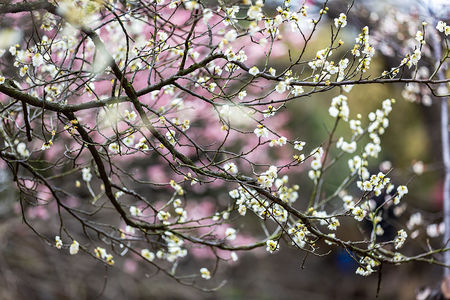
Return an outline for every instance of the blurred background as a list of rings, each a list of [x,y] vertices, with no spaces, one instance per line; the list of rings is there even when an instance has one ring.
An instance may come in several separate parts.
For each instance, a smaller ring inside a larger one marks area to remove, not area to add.
[[[41,300],[64,299],[312,299],[374,299],[379,288],[378,299],[415,299],[417,292],[424,287],[438,288],[443,270],[437,266],[420,263],[414,263],[400,266],[384,265],[381,271],[366,278],[355,274],[356,265],[345,252],[330,247],[331,253],[325,257],[309,256],[288,247],[284,242],[279,252],[269,256],[264,250],[237,254],[240,260],[229,266],[222,266],[207,286],[213,288],[225,284],[215,292],[203,292],[188,286],[183,286],[171,279],[136,263],[134,259],[117,259],[115,267],[107,267],[85,255],[71,256],[47,245],[23,223],[14,185],[6,169],[0,169],[0,299],[36,299]],[[440,224],[442,216],[442,168],[440,146],[439,109],[437,100],[415,87],[395,85],[356,85],[349,95],[349,103],[352,113],[360,112],[363,116],[381,106],[381,101],[387,98],[398,99],[390,116],[390,126],[382,140],[384,147],[378,161],[373,161],[372,172],[391,164],[393,181],[397,184],[408,182],[409,192],[403,212],[391,213],[385,228],[387,236],[393,237],[401,224],[405,224],[415,213],[420,212],[424,225],[408,229],[409,235],[417,229],[417,237],[407,241],[404,251],[409,254],[423,252],[428,246],[439,247],[441,243],[439,232],[432,237],[427,231],[427,224]],[[382,5],[381,1],[356,1],[355,6],[350,14],[348,36],[342,36],[350,43],[364,25],[374,28],[388,27],[373,38],[378,45],[398,45],[378,53],[371,66],[371,74],[378,74],[398,63],[403,48],[407,42],[411,24],[416,24],[412,33],[419,29],[423,18],[428,18],[426,6],[442,7],[440,2],[403,2],[397,7]],[[322,93],[287,104],[285,112],[289,117],[288,130],[311,145],[321,143],[327,136],[327,129],[331,128],[333,120],[328,116],[328,108],[331,98],[339,94],[338,89]],[[47,213],[37,210],[28,210],[26,215],[42,233],[52,237],[56,225]],[[308,56],[313,57],[317,50],[327,47],[330,22],[323,25],[310,46]],[[342,160],[328,176],[324,189],[331,189],[339,184],[340,175],[347,172],[346,160]],[[195,273],[205,260],[190,258],[180,262],[179,268]],[[330,1],[329,19],[331,20],[348,7],[345,1]],[[289,183],[298,183],[306,194],[311,185],[306,173]],[[359,232],[346,223],[341,230],[350,238]],[[12,19],[0,19],[0,26],[11,26]],[[396,30],[389,32],[387,21],[396,23]],[[287,58],[280,57],[275,63],[281,66],[287,62]],[[449,17],[445,10],[437,9],[444,19]],[[425,58],[423,64],[426,68],[434,63]],[[251,229],[254,225],[250,217],[245,226]],[[24,36],[29,28],[30,24],[22,24]],[[308,5],[314,10],[315,2],[309,1]],[[417,169],[423,162],[423,172]]]

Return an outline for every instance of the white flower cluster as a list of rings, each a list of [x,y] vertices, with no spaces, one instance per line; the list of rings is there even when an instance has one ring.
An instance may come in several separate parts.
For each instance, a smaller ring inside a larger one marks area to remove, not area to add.
[[[271,219],[277,222],[286,222],[288,214],[286,210],[280,205],[276,204],[272,204],[267,200],[263,198],[255,191],[248,188],[246,189],[240,187],[229,192],[230,197],[236,200],[237,209],[240,215],[245,216],[248,208],[258,216],[263,219]],[[276,185],[279,185],[277,196],[285,202],[288,203],[294,203],[298,197],[297,189],[298,191],[298,186],[290,187],[285,186],[287,179],[277,181]],[[280,181],[284,181],[283,185]]]
[[[380,135],[384,134],[385,130],[389,125],[388,116],[392,109],[393,99],[385,99],[382,104],[382,109],[377,109],[375,113],[373,112],[369,113],[369,118],[370,122],[367,129],[371,141],[365,145],[362,156],[356,155],[348,161],[349,168],[352,174],[358,174],[360,179],[357,181],[357,185],[362,191],[369,192],[373,191],[377,196],[381,194],[382,190],[389,186],[390,179],[381,172],[376,175],[371,176],[367,168],[368,164],[367,157],[377,157],[379,152],[381,151],[381,142]],[[360,123],[358,122],[352,130],[360,132]],[[352,150],[352,145],[348,145],[350,149],[348,150]],[[344,141],[340,145],[342,149]]]
[[[277,172],[277,167],[273,166],[271,166],[268,170],[264,172],[258,177],[257,182],[261,187],[266,188],[271,188],[274,182],[278,175]]]
[[[450,26],[445,23],[447,22],[439,21],[438,22],[436,26],[436,29],[440,32],[445,34],[447,37],[450,33]]]
[[[347,121],[350,113],[349,108],[347,102],[347,97],[344,95],[340,95],[338,96],[333,98],[332,101],[329,111],[330,116],[343,119],[345,121]]]
[[[292,244],[298,247],[303,248],[304,248],[305,245],[307,241],[307,237],[310,233],[306,226],[302,223],[298,222],[288,229],[288,234],[291,236],[292,240]]]
[[[403,197],[405,195],[408,193],[408,188],[406,186],[402,185],[397,187],[397,194],[394,198],[394,204],[396,205],[400,203],[400,201]]]
[[[237,53],[234,52],[230,46],[229,48],[225,50],[224,54],[227,58],[227,59],[230,63],[226,63],[225,70],[230,73],[232,73],[235,69],[236,71],[237,66],[230,62],[245,62],[248,58],[244,50],[241,50]],[[221,75],[222,71],[222,69],[220,66],[216,66],[215,67],[213,63],[209,63],[209,68],[213,70],[217,75]],[[260,72],[258,68],[255,66],[249,69],[249,73],[254,76],[256,76]]]
[[[438,237],[438,236],[443,234],[445,231],[445,225],[443,222],[439,224],[431,224],[427,226],[426,231],[427,235],[432,238]]]
[[[402,229],[397,232],[397,236],[394,241],[395,247],[395,249],[398,249],[402,247],[405,242],[407,237],[408,237],[407,233]]]
[[[364,131],[361,125],[361,121],[360,120],[356,120],[352,119],[353,120],[349,120],[349,126],[352,131],[354,137],[356,137],[362,135]],[[358,116],[360,116],[359,113]]]
[[[239,6],[235,5],[236,6],[228,7],[224,10],[226,14],[224,19],[223,20],[223,24],[226,26],[235,24],[237,22],[236,15],[239,11],[240,10]]]
[[[297,185],[290,187],[287,186],[288,181],[288,177],[289,176],[285,175],[281,178],[277,178],[275,181],[275,185],[278,190],[277,189],[277,194],[280,199],[284,202],[292,204],[293,203],[297,200],[299,196],[297,191],[299,190],[299,186]]]
[[[357,144],[356,141],[353,141],[349,143],[345,141],[344,140],[342,136],[338,141],[336,145],[336,147],[341,149],[345,152],[349,153],[353,153],[355,152],[357,148]]]
[[[314,70],[322,68],[327,60],[327,56],[328,57],[332,55],[332,51],[327,48],[325,48],[317,51],[314,60],[310,61],[308,64],[311,69]]]
[[[420,48],[416,48],[412,54],[408,54],[401,62],[400,65],[405,65],[411,68],[414,66],[416,66],[421,58],[421,52]]]
[[[100,247],[96,247],[94,250],[95,256],[103,260],[108,264],[110,265],[114,265],[115,261],[114,263],[113,257],[112,255],[107,253],[105,249]]]
[[[142,216],[142,210],[139,208],[135,206],[130,206],[129,210],[131,215],[134,217],[138,217]]]
[[[380,264],[379,262],[371,258],[366,256],[360,260],[360,267],[357,268],[356,273],[357,274],[363,276],[368,276],[374,272],[375,272],[374,268]]]
[[[341,27],[342,28],[346,26],[347,24],[347,17],[344,13],[340,13],[339,18],[335,18],[334,21],[334,23],[336,27],[337,28]]]
[[[187,250],[182,248],[184,241],[183,239],[172,233],[166,231],[162,236],[162,237],[166,243],[167,250],[165,251],[161,249],[157,251],[156,256],[160,259],[164,259],[172,263],[176,261],[179,258],[185,257],[187,254]]]
[[[182,207],[181,208],[182,202],[180,199],[175,199],[173,203],[173,208],[174,206],[175,213],[178,217],[178,222],[185,222],[187,218],[187,214],[186,210]]]
[[[179,196],[180,194],[180,196],[184,194],[184,191],[182,187],[173,180],[170,181],[170,186],[176,191]]]
[[[370,66],[371,60],[375,53],[375,48],[370,45],[369,29],[366,25],[362,30],[362,33],[356,39],[356,43],[351,51],[351,52],[355,57],[359,57],[362,53],[363,58],[359,59],[359,62],[357,68],[363,72],[366,72]]]
[[[170,212],[167,212],[163,210],[159,210],[161,211],[158,211],[157,216],[158,220],[162,221],[164,225],[165,224],[170,224],[169,220],[171,217],[171,216]]]
[[[247,15],[249,19],[252,19],[257,21],[261,21],[264,16],[263,11],[262,13],[262,8],[264,5],[263,1],[261,0],[257,0],[255,4],[250,6],[247,11]]]
[[[282,136],[280,138],[276,139],[272,139],[269,144],[270,147],[278,146],[282,146],[286,144],[287,140],[286,137]]]
[[[385,175],[384,173],[380,172],[376,175],[372,175],[367,178],[365,177],[361,177],[364,181],[361,180],[357,181],[357,185],[362,191],[369,192],[373,191],[376,197],[377,196],[381,195],[383,189],[385,189],[390,182],[390,178]]]
[[[311,180],[315,181],[319,178],[321,174],[322,162],[322,157],[324,153],[323,149],[324,148],[321,147],[317,148],[312,151],[311,152],[313,159],[311,162],[311,166],[312,170],[308,171],[308,175]]]

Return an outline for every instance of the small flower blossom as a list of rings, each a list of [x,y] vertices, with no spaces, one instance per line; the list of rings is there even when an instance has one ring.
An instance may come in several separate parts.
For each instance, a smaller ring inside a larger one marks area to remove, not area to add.
[[[268,137],[269,133],[268,129],[262,125],[258,125],[258,127],[254,130],[254,134],[255,133],[257,137]]]
[[[50,141],[43,143],[41,147],[41,150],[45,150],[50,149],[51,145],[54,143],[50,140]]]
[[[415,38],[418,42],[422,43],[426,42],[424,40],[424,35],[422,31],[417,31]]]
[[[30,153],[26,147],[26,144],[22,142],[17,145],[17,152],[23,157],[27,157],[31,154]]]
[[[278,146],[282,146],[286,144],[287,140],[286,137],[283,136],[278,139],[271,140],[269,144],[270,147]]]
[[[340,223],[338,219],[334,217],[333,217],[329,220],[328,229],[331,230],[336,230],[340,225]]]
[[[76,255],[79,251],[79,243],[76,241],[74,239],[71,245],[69,251],[71,256],[72,255]]]
[[[17,45],[12,45],[14,46],[10,46],[9,51],[12,56],[15,56],[17,52]]]
[[[111,143],[108,148],[110,149],[108,150],[112,153],[118,153],[119,151],[119,145],[116,143]]]
[[[207,25],[209,21],[213,16],[213,11],[210,9],[207,8],[203,10],[203,22],[206,26]]]
[[[129,210],[131,214],[133,217],[137,217],[142,216],[142,212],[141,209],[140,209],[135,206],[130,206]]]
[[[180,196],[184,194],[184,191],[182,187],[173,180],[171,180],[170,183],[171,187],[176,191],[179,196],[180,194]]]
[[[354,217],[357,221],[361,221],[365,218],[366,214],[367,214],[365,210],[362,209],[358,206],[352,210],[352,213]]]
[[[249,69],[249,74],[251,74],[253,76],[257,76],[260,72],[258,68],[259,67],[254,66]]]
[[[235,262],[238,260],[238,257],[236,253],[235,252],[231,252],[230,255],[231,260]]]
[[[381,236],[384,234],[384,230],[382,226],[379,224],[376,226],[376,232],[375,230],[376,235]]]
[[[238,96],[239,100],[243,100],[247,95],[247,93],[244,89],[244,91],[239,92]]]
[[[311,164],[311,168],[314,170],[319,170],[322,166],[322,164],[320,160],[318,159],[316,159],[312,161]]]
[[[90,169],[88,166],[87,168],[83,168],[82,171],[82,179],[86,182],[87,182],[91,181],[92,177],[92,175],[90,171]]]
[[[269,105],[267,109],[263,111],[263,116],[266,118],[270,117],[274,115],[275,115],[275,114],[277,110],[277,108],[276,108],[271,105]]]
[[[402,229],[398,231],[397,236],[394,241],[395,247],[395,249],[397,249],[401,248],[406,240],[407,236],[408,236],[406,232]]]
[[[137,114],[133,111],[131,111],[131,112],[127,110],[125,110],[123,115],[126,121],[131,122],[135,121],[135,118],[136,120]]]
[[[146,260],[151,261],[153,261],[155,257],[155,254],[147,249],[142,249],[141,252],[141,256],[143,256]]]
[[[344,13],[340,13],[339,18],[335,18],[334,21],[335,26],[338,28],[339,26],[343,28],[344,27],[347,25],[347,17]]]
[[[134,147],[142,151],[145,151],[149,149],[148,145],[146,143],[146,139],[143,137],[142,137],[137,144],[134,145]]]
[[[407,186],[401,185],[402,186],[398,186],[397,191],[398,195],[401,197],[402,197],[408,193],[408,189]]]
[[[304,89],[300,86],[294,86],[294,87],[291,91],[292,95],[294,95],[296,97],[302,94],[303,92],[304,94]]]
[[[201,277],[207,280],[209,280],[211,277],[210,271],[206,268],[202,268],[200,269]]]
[[[448,26],[445,22],[441,21],[440,20],[437,24],[436,29],[440,32],[446,33],[445,34],[446,36],[450,34],[450,26]]]
[[[62,240],[61,241],[60,236],[55,236],[55,245],[57,249],[61,249],[63,245]]]
[[[281,94],[283,93],[287,90],[289,86],[288,85],[286,81],[281,81],[276,85],[275,90],[278,91],[276,92]]]
[[[235,189],[231,191],[230,190],[229,194],[231,198],[236,199],[240,197],[240,193],[239,192],[237,189]]]
[[[225,236],[227,240],[234,240],[236,237],[236,230],[232,228],[227,228],[225,232]]]
[[[44,62],[43,56],[39,53],[37,53],[33,55],[32,59],[32,63],[34,67],[38,67],[42,65]]]
[[[236,165],[234,163],[230,162],[229,163],[225,163],[223,167],[225,170],[226,171],[231,174],[235,174],[234,175],[238,173],[238,169]]]
[[[175,131],[174,130],[170,130],[166,133],[166,137],[170,144],[174,146],[175,145],[176,145]]]
[[[262,5],[254,5],[250,6],[247,12],[247,16],[251,19],[256,19],[254,20],[260,21],[261,20],[263,16],[261,8]]]
[[[113,257],[112,255],[107,253],[105,249],[100,247],[96,247],[98,248],[94,249],[95,256],[101,259],[106,261],[106,263],[110,265],[114,265],[115,261],[114,263]]]
[[[24,66],[20,68],[19,73],[20,76],[23,77],[25,76],[27,72],[29,67],[26,65],[24,65]]]
[[[337,118],[341,118],[345,121],[349,120],[348,119],[349,113],[349,108],[347,102],[347,97],[343,95],[339,95],[339,96],[333,98],[332,101],[329,111],[330,116]]]
[[[162,210],[158,212],[157,216],[159,220],[164,222],[168,221],[171,216],[172,215],[168,212],[166,212]]]
[[[266,251],[268,251],[270,253],[274,253],[274,252],[279,250],[279,242],[277,241],[271,240],[267,240],[266,244],[267,248],[266,246]]]
[[[299,150],[297,151],[302,151],[304,147],[306,144],[306,142],[300,141],[295,141],[294,144],[294,149]]]
[[[259,176],[257,180],[258,184],[260,184],[261,187],[268,188],[272,187],[273,184],[275,180],[278,176],[277,171],[277,167],[273,166],[271,166],[267,171],[261,174],[261,176]]]

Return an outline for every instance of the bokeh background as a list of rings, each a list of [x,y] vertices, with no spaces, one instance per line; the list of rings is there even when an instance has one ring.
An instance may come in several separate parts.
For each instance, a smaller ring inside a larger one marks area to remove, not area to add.
[[[0,299],[37,299],[41,300],[64,299],[287,299],[374,299],[379,286],[379,299],[415,299],[417,292],[424,287],[437,288],[440,283],[442,269],[433,265],[416,263],[399,266],[384,265],[380,276],[377,272],[366,278],[355,274],[356,265],[345,252],[333,249],[329,255],[322,257],[308,256],[288,247],[284,242],[280,251],[270,256],[264,250],[238,254],[240,260],[229,266],[220,268],[214,278],[206,285],[212,288],[224,284],[220,289],[207,293],[188,286],[183,286],[171,279],[137,264],[132,259],[118,259],[114,268],[107,267],[85,255],[70,256],[48,245],[23,223],[14,185],[6,170],[0,170]],[[365,85],[354,87],[349,97],[350,110],[365,115],[381,105],[381,101],[387,98],[398,99],[390,117],[390,126],[383,138],[384,148],[378,160],[373,162],[371,170],[376,170],[382,162],[391,161],[393,166],[392,179],[397,183],[409,182],[409,192],[404,213],[387,220],[389,227],[386,234],[394,235],[400,223],[404,224],[413,213],[420,212],[427,223],[440,223],[442,216],[442,168],[440,147],[439,110],[437,99],[426,99],[425,104],[419,96],[414,103],[404,98],[404,85]],[[333,121],[328,115],[328,108],[331,98],[339,94],[338,89],[325,93],[321,93],[287,105],[285,112],[289,118],[287,129],[311,145],[323,142]],[[356,1],[355,7],[349,17],[349,42],[365,23],[375,26],[389,14],[396,16],[413,15],[413,19],[420,23],[425,14],[421,7],[429,3],[413,3],[393,7],[390,1]],[[420,228],[418,238],[407,241],[405,252],[412,254],[426,249],[429,242],[434,248],[441,246],[440,237],[429,239],[424,228]],[[53,221],[44,211],[30,210],[27,215],[43,234],[53,235]],[[329,40],[329,24],[324,24],[310,46],[308,55],[312,57],[317,50],[324,48]],[[372,63],[371,73],[376,74],[390,68],[396,60],[395,53],[391,56],[380,53]],[[324,189],[331,189],[339,184],[340,175],[347,172],[346,160],[342,160],[330,173]],[[195,273],[203,263],[202,259],[190,258],[180,262],[179,267]],[[330,20],[347,6],[345,1],[330,1]],[[306,172],[289,183],[298,183],[306,194],[311,185]],[[425,164],[425,172],[420,175],[415,174],[412,167],[418,160]],[[358,233],[358,229],[344,223],[342,229],[350,238]],[[10,26],[12,21],[7,18],[0,20],[0,26]],[[250,217],[245,226],[251,230],[255,224]],[[31,24],[21,24],[24,34],[31,28]],[[281,66],[286,63],[287,58],[280,57],[277,63]],[[398,44],[402,45],[401,37],[394,36],[392,41],[398,38]],[[432,61],[425,61],[424,65],[430,65]],[[310,1],[309,6],[314,7],[315,3]]]

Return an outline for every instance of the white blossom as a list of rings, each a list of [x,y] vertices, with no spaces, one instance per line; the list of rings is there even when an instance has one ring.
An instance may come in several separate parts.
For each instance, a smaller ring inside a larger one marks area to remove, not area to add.
[[[207,280],[209,280],[211,277],[210,271],[206,268],[202,268],[200,269],[201,277]]]
[[[74,239],[71,245],[69,251],[71,256],[72,255],[76,255],[79,251],[79,243],[76,241]]]

